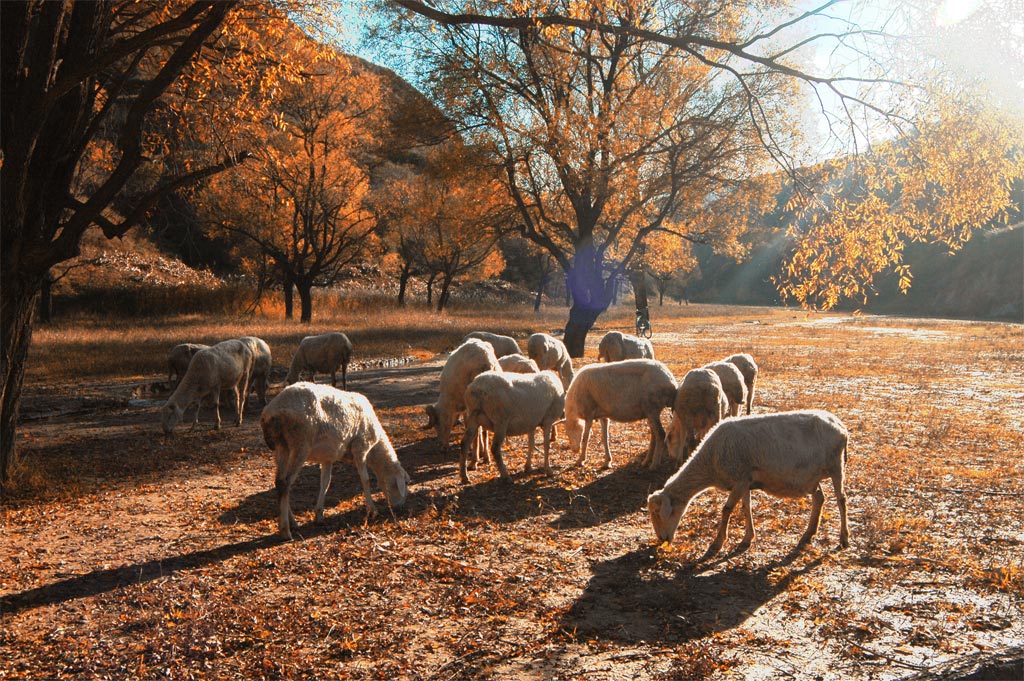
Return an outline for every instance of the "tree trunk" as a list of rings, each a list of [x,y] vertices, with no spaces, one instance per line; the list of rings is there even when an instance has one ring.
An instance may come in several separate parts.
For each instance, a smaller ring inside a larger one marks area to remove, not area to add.
[[[450,288],[452,281],[452,276],[445,275],[442,279],[442,287],[438,297],[437,312],[442,312],[447,305],[450,294]]]
[[[299,294],[301,310],[300,315],[300,322],[304,324],[311,324],[312,310],[312,301],[311,296],[312,284],[297,284],[296,287]]]
[[[550,273],[547,269],[542,269],[536,297],[534,305],[534,312],[539,312],[540,310],[545,289],[547,285]]]
[[[630,270],[629,276],[632,287],[633,285],[636,309],[639,310],[647,309],[649,305],[647,288],[645,275],[642,270]]]
[[[285,274],[284,282],[283,286],[285,307],[285,318],[289,320],[293,319],[294,307],[293,293],[294,289],[293,283],[290,275]]]
[[[411,275],[411,267],[406,263],[402,268],[400,275],[400,280],[399,282],[400,286],[397,301],[399,307],[405,307],[406,303],[405,299],[408,282]]]
[[[584,354],[586,337],[600,315],[605,310],[601,309],[584,308],[574,303],[570,309],[568,321],[566,325],[563,341],[569,353],[572,358],[582,358]]]
[[[611,286],[603,278],[596,251],[578,246],[573,266],[567,275],[567,279],[572,297],[572,302],[563,340],[571,357],[579,358],[584,356],[586,337],[598,318],[610,305]]]
[[[430,275],[427,282],[427,303],[428,307],[433,305],[433,285],[436,277],[436,273]]]
[[[37,303],[36,299],[42,284],[41,277],[20,275],[16,270],[5,269],[2,278],[3,297],[0,301],[0,327],[2,331],[2,354],[0,358],[0,372],[2,379],[0,390],[0,500],[4,495],[4,490],[17,457],[15,436],[28,353],[31,341],[33,314]]]
[[[53,307],[52,300],[52,288],[55,281],[51,272],[48,271],[41,282],[41,292],[39,302],[39,314],[38,321],[42,324],[48,324],[52,322],[52,311]]]

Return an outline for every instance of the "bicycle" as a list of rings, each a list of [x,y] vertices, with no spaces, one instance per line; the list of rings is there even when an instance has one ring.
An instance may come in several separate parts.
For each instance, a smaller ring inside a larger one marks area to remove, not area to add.
[[[644,307],[645,308],[638,308],[636,316],[636,333],[637,337],[652,338],[652,330],[648,308]]]

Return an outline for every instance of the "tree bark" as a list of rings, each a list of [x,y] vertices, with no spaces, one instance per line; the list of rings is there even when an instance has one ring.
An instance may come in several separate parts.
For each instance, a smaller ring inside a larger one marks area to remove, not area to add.
[[[403,265],[400,275],[398,296],[397,301],[399,307],[406,307],[406,302],[405,298],[408,282],[411,275],[411,268],[408,263]]]
[[[286,274],[284,280],[283,289],[284,293],[285,313],[285,318],[289,320],[293,319],[294,313],[294,301],[293,297],[294,287],[290,275]]]
[[[301,310],[300,313],[300,322],[304,324],[311,324],[312,310],[312,300],[311,295],[312,285],[300,283],[296,285],[299,294]]]
[[[427,303],[428,307],[433,306],[433,285],[437,274],[431,274],[427,282]]]
[[[542,269],[536,297],[534,305],[534,312],[539,312],[540,310],[545,289],[547,285],[550,273],[548,269]]]
[[[52,312],[53,308],[52,295],[52,290],[55,280],[52,275],[52,273],[48,271],[41,281],[41,290],[39,302],[39,314],[38,321],[42,324],[48,324],[52,322]]]
[[[452,277],[445,275],[442,279],[442,288],[438,295],[437,312],[442,312],[447,305],[450,294],[450,288],[452,281]]]
[[[642,270],[634,269],[629,272],[630,281],[634,291],[635,306],[638,311],[649,308],[648,294],[645,275]]]
[[[572,358],[580,358],[584,356],[586,337],[600,315],[605,310],[599,309],[586,308],[574,303],[570,309],[563,340],[569,353]]]
[[[0,372],[2,379],[0,390],[0,500],[4,495],[4,489],[17,459],[16,441],[15,437],[28,352],[31,343],[33,314],[37,303],[36,299],[42,284],[41,275],[32,275],[4,269],[0,279],[3,295],[0,301],[0,328],[2,332],[2,353],[0,357]]]

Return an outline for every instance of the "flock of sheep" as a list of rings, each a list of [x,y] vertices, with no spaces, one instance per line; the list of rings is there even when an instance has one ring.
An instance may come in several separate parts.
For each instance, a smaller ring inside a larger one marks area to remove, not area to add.
[[[849,546],[844,480],[848,432],[840,420],[826,411],[816,410],[750,415],[759,368],[750,354],[737,354],[688,372],[680,382],[656,359],[651,341],[612,330],[601,339],[597,362],[576,371],[562,341],[541,332],[528,337],[526,355],[513,337],[474,331],[450,354],[441,372],[438,401],[424,408],[442,453],[446,452],[453,427],[461,416],[466,426],[459,451],[459,476],[468,485],[468,471],[493,459],[502,480],[512,481],[501,452],[507,436],[529,435],[525,472],[531,472],[536,430],[542,430],[545,472],[550,473],[550,445],[562,423],[577,466],[585,463],[592,423],[601,421],[605,469],[612,465],[608,423],[648,420],[651,438],[643,462],[655,469],[665,458],[680,466],[661,489],[648,496],[648,510],[657,539],[669,543],[691,500],[712,487],[728,492],[715,539],[700,561],[716,555],[725,541],[729,519],[737,503],[742,501],[747,531],[736,551],[748,549],[754,535],[749,492],[757,488],[778,497],[812,496],[811,518],[798,546],[808,543],[818,529],[824,497],[820,482],[831,478],[840,513],[840,546]],[[340,367],[344,389],[352,345],[343,333],[304,337],[292,360],[284,390],[266,404],[271,358],[268,344],[254,336],[225,341],[211,347],[189,344],[173,347],[168,359],[170,375],[180,381],[161,413],[164,432],[170,433],[190,406],[196,405],[195,425],[202,400],[212,400],[220,428],[219,402],[222,391],[233,395],[240,425],[248,392],[255,390],[262,405],[261,426],[265,442],[275,452],[280,536],[289,540],[297,524],[290,506],[290,489],[305,462],[320,464],[321,478],[315,513],[321,522],[334,461],[351,461],[359,473],[369,514],[376,514],[367,471],[372,470],[391,507],[404,506],[410,481],[370,403],[363,395],[309,382],[297,382],[304,373],[330,373],[333,387]],[[666,407],[674,413],[667,432],[661,424],[661,414]]]

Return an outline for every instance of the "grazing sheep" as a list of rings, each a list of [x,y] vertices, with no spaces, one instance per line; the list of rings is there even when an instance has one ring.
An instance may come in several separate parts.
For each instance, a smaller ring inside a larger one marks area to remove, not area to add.
[[[253,355],[252,372],[250,378],[250,390],[255,389],[261,405],[265,406],[267,402],[266,395],[269,388],[269,379],[272,361],[270,346],[259,337],[247,336],[239,339],[248,345]]]
[[[527,356],[518,353],[498,357],[498,362],[503,372],[520,373],[526,374],[531,373],[538,373],[540,370],[535,362]]]
[[[748,548],[754,536],[749,490],[760,489],[774,496],[794,498],[810,494],[813,500],[809,525],[798,543],[797,550],[808,543],[818,529],[824,496],[820,483],[824,478],[831,478],[840,513],[840,545],[845,549],[849,544],[844,477],[849,431],[839,419],[827,411],[810,410],[740,417],[721,421],[701,443],[691,459],[668,480],[664,488],[648,496],[648,510],[658,541],[670,543],[681,518],[691,500],[707,489],[714,488],[729,492],[714,541],[699,561],[716,555],[725,541],[730,516],[737,502],[742,499],[747,530],[736,551],[741,552]]]
[[[573,379],[574,372],[570,356],[563,342],[547,334],[537,333],[529,337],[527,343],[527,355],[534,360],[540,370],[551,370],[556,372],[562,381],[563,387],[567,390]]]
[[[710,429],[727,415],[729,406],[718,375],[710,369],[702,368],[689,371],[684,377],[678,388],[673,408],[674,415],[666,436],[666,448],[670,457],[678,463],[682,463]]]
[[[500,371],[500,366],[490,344],[477,339],[470,339],[454,350],[449,357],[440,375],[439,397],[437,403],[424,407],[428,417],[426,428],[435,427],[439,448],[442,453],[446,452],[450,433],[457,418],[465,409],[464,397],[466,388],[477,375],[485,371]]]
[[[465,391],[466,430],[462,442],[460,460],[460,479],[465,485],[469,482],[466,464],[470,443],[476,441],[478,428],[493,432],[491,452],[503,480],[511,480],[500,450],[504,439],[511,435],[529,435],[527,458],[525,472],[531,472],[536,428],[542,428],[544,451],[544,472],[550,472],[549,455],[553,426],[556,420],[561,418],[565,404],[565,393],[558,377],[551,371],[529,374],[508,373],[501,371],[487,371],[476,376]]]
[[[352,353],[352,344],[344,333],[333,332],[319,335],[303,337],[292,360],[288,374],[285,380],[286,385],[290,385],[301,379],[301,374],[309,372],[311,381],[315,382],[315,372],[331,373],[331,386],[336,387],[336,377],[339,366],[342,372],[343,388],[347,388],[347,369]]]
[[[512,337],[480,331],[476,331],[466,335],[462,342],[472,339],[481,340],[491,345],[497,358],[519,353],[521,352],[518,342]]]
[[[747,390],[746,403],[746,414],[749,415],[751,411],[755,387],[759,369],[753,358],[750,354],[742,353],[738,353],[726,358],[724,361],[729,362],[737,366],[743,376]]]
[[[601,419],[605,459],[602,469],[610,467],[612,462],[608,441],[608,421],[631,422],[647,418],[651,429],[650,443],[644,460],[649,461],[652,467],[660,465],[665,433],[660,421],[661,410],[672,406],[677,392],[675,378],[665,365],[654,360],[636,359],[604,364],[590,364],[577,373],[566,394],[565,412],[566,416],[565,428],[569,438],[571,451],[580,453],[575,465],[585,462],[592,421]]]
[[[703,368],[712,370],[717,374],[721,382],[722,388],[728,400],[729,406],[729,415],[736,417],[739,413],[741,406],[745,404],[747,397],[747,390],[743,375],[735,364],[723,361],[706,364]]]
[[[242,341],[234,339],[221,342],[211,347],[198,351],[192,359],[185,374],[161,411],[162,426],[165,433],[170,434],[183,417],[185,411],[191,404],[196,404],[196,413],[192,428],[198,423],[199,412],[203,398],[211,397],[214,404],[217,430],[221,428],[220,405],[220,391],[233,390],[237,416],[237,424],[241,426],[253,361],[252,353],[248,345]]]
[[[185,374],[192,358],[199,350],[206,349],[211,346],[200,344],[188,343],[184,343],[175,346],[170,350],[167,357],[168,371],[168,382],[175,381],[175,387]]]
[[[363,489],[368,514],[376,515],[378,511],[371,494],[368,469],[372,470],[390,505],[398,509],[404,505],[410,478],[402,466],[372,406],[365,396],[314,383],[302,382],[287,387],[264,408],[261,417],[261,428],[266,444],[274,451],[276,463],[275,485],[279,503],[279,532],[282,538],[291,540],[291,531],[299,527],[290,506],[290,491],[305,462],[317,463],[320,467],[320,485],[315,510],[315,522],[322,522],[326,495],[335,461],[351,461],[357,470]]]
[[[650,340],[622,333],[618,331],[608,331],[599,343],[598,357],[599,361],[612,362],[627,359],[655,359],[653,347]]]

